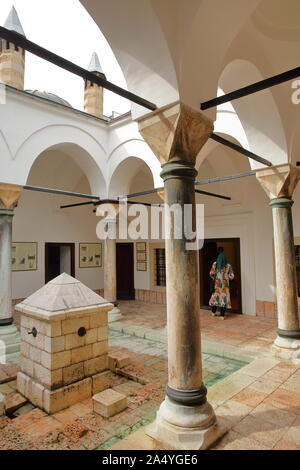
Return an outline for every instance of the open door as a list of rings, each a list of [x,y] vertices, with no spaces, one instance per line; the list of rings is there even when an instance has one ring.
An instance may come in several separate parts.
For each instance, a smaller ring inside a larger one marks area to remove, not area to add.
[[[63,273],[68,274],[75,278],[75,243],[45,243],[45,283],[47,283],[51,280]]]
[[[241,282],[240,259],[240,238],[225,238],[223,239],[209,239],[205,240],[202,250],[199,251],[200,290],[200,304],[202,309],[209,309],[209,303],[210,297],[213,291],[213,283],[209,275],[210,270],[213,263],[217,257],[217,251],[218,247],[222,246],[226,255],[228,261],[232,266],[235,276],[234,280],[230,282],[230,293],[232,309],[229,311],[232,313],[242,313]]]
[[[116,253],[117,287],[117,300],[135,300],[134,277],[134,247],[133,243],[117,243],[116,248]]]

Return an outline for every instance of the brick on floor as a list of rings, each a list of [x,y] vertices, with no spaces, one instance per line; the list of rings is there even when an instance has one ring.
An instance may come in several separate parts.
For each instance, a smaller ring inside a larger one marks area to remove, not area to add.
[[[45,416],[34,423],[26,427],[25,432],[29,438],[34,439],[44,436],[50,432],[56,430],[62,426],[58,421],[49,416]]]

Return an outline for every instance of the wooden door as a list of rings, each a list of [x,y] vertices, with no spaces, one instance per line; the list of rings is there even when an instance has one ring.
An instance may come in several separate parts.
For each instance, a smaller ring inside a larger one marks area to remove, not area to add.
[[[135,299],[134,280],[134,247],[133,243],[117,243],[116,252],[116,256],[117,284],[117,299],[122,300],[131,300]]]
[[[234,280],[230,282],[230,293],[232,309],[231,310],[232,313],[242,313],[241,283],[240,260],[240,238],[224,238],[222,239],[209,239],[205,240],[203,248],[199,253],[200,288],[200,298],[201,308],[209,308],[209,301],[212,291],[212,284],[209,275],[209,273],[211,266],[216,259],[218,254],[217,249],[222,246],[226,255],[228,263],[230,263],[233,269],[235,276]]]

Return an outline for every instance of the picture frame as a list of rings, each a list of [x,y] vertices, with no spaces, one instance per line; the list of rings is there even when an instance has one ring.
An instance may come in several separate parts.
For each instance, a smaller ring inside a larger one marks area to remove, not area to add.
[[[136,245],[136,251],[138,252],[142,252],[140,251],[145,252],[146,250],[146,243],[144,242],[137,242]]]
[[[137,252],[136,257],[137,255],[137,261],[147,261],[147,253],[145,252]]]
[[[79,243],[79,268],[102,268],[102,243]]]
[[[12,242],[12,253],[11,260],[12,272],[38,271],[38,242]]]
[[[147,263],[145,262],[139,262],[141,261],[137,262],[137,271],[147,271]]]

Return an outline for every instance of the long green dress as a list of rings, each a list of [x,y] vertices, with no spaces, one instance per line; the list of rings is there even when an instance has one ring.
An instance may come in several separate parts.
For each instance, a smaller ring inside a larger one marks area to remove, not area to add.
[[[230,286],[229,282],[234,279],[234,273],[232,267],[228,262],[221,270],[218,270],[216,261],[214,262],[210,271],[210,276],[214,281],[214,291],[210,299],[209,304],[211,306],[223,307],[224,308],[231,309],[230,294]]]

